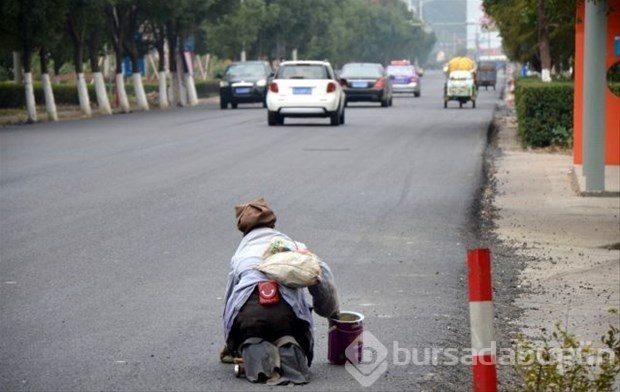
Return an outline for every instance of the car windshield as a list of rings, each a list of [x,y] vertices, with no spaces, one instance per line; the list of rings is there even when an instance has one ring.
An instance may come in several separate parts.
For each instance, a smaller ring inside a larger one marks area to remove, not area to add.
[[[382,77],[382,70],[380,65],[372,64],[347,64],[343,66],[340,76],[343,78],[359,77],[360,78],[378,78]]]
[[[412,66],[393,66],[391,65],[387,67],[387,73],[391,75],[406,76],[410,76],[415,75],[414,67]]]
[[[231,64],[227,71],[227,75],[234,77],[263,77],[265,74],[265,69],[262,65],[258,64]]]
[[[277,78],[281,79],[329,79],[328,71],[325,66],[318,64],[290,64],[288,65],[282,65],[279,69]]]

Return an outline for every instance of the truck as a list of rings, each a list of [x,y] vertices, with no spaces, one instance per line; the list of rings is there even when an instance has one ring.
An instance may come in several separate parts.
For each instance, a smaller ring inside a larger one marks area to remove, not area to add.
[[[490,85],[492,86],[494,91],[496,89],[497,75],[497,69],[495,61],[479,61],[477,65],[477,75],[476,82],[478,87],[484,86],[486,91]]]

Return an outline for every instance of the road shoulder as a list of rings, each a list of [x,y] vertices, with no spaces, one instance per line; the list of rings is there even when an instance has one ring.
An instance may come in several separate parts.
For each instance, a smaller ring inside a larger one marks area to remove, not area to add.
[[[493,142],[496,148],[491,176],[494,189],[492,205],[494,222],[491,231],[502,254],[494,261],[494,276],[501,285],[503,278],[496,276],[513,263],[520,265],[509,290],[513,295],[504,293],[499,295],[499,323],[510,321],[510,326],[502,325],[498,328],[500,340],[510,341],[520,332],[532,339],[540,338],[542,331],[553,331],[556,322],[581,341],[591,341],[596,346],[600,346],[600,338],[611,325],[620,326],[619,313],[610,314],[609,309],[620,309],[620,203],[618,197],[582,197],[576,186],[572,156],[568,152],[524,150],[518,141],[514,111],[501,107],[495,121],[497,132]],[[511,307],[511,314],[504,314],[501,307]]]

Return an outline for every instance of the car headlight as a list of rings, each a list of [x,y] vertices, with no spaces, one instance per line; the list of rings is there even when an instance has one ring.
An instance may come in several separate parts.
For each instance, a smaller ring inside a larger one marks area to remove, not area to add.
[[[266,81],[265,79],[261,79],[256,82],[256,86],[261,87],[267,86],[266,85]]]
[[[229,83],[227,81],[223,81],[223,80],[219,82],[219,86],[222,88],[224,87],[228,87]]]

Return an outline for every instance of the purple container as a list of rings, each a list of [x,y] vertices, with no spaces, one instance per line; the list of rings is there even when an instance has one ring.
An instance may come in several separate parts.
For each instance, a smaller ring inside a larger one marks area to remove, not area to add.
[[[347,359],[347,348],[352,344],[357,344],[357,351],[353,347],[348,350],[349,356],[348,360],[361,362],[363,350],[363,342],[361,336],[363,332],[363,322],[364,316],[360,313],[348,311],[343,311],[338,314],[338,317],[329,319],[328,340],[328,359],[331,364],[342,365],[346,363]],[[357,354],[357,358],[350,357]]]

